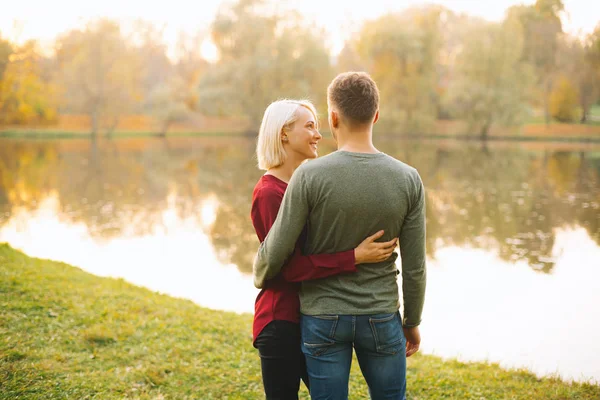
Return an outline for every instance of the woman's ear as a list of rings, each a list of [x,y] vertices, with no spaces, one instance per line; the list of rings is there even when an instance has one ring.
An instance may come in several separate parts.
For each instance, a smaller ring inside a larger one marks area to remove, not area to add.
[[[282,130],[280,135],[281,137],[282,142],[286,143],[287,142],[289,141],[287,134]]]

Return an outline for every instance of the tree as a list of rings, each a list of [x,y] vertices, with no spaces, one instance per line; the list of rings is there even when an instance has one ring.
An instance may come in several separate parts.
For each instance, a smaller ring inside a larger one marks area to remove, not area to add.
[[[315,28],[304,25],[297,13],[275,13],[265,10],[266,4],[265,0],[241,0],[236,3],[221,9],[211,27],[211,36],[218,50],[219,59],[202,78],[199,86],[200,108],[206,113],[216,115],[242,115],[248,117],[250,130],[257,131],[265,108],[272,101],[285,97],[308,97],[315,101],[319,107],[325,105],[325,88],[331,77],[331,70],[328,52],[324,46],[323,33]]]
[[[524,36],[522,51],[522,60],[530,63],[534,68],[537,79],[537,87],[541,94],[546,123],[550,123],[549,95],[552,89],[553,78],[556,71],[556,59],[560,35],[562,34],[562,26],[560,15],[564,10],[563,0],[537,0],[535,4],[531,6],[520,5],[509,8],[506,18],[519,22],[523,28]]]
[[[5,70],[8,65],[10,56],[13,52],[12,44],[9,41],[5,40],[0,37],[0,81],[2,80],[3,76]]]
[[[578,106],[579,94],[569,79],[565,76],[562,76],[556,80],[553,89],[550,95],[550,103],[549,101],[551,116],[561,122],[572,122],[576,120],[578,116]]]
[[[340,73],[348,71],[362,71],[367,70],[356,48],[355,44],[358,40],[357,38],[353,38],[345,43],[337,58],[335,66],[336,72]]]
[[[580,114],[580,122],[585,123],[591,106],[597,101],[600,88],[600,69],[594,65],[594,57],[593,34],[584,40],[578,38],[566,37],[560,43],[557,62],[560,74],[555,82],[550,98],[550,109],[552,116],[561,121],[575,121],[576,114]]]
[[[10,55],[9,60],[4,69],[0,83],[0,124],[13,124],[44,123],[53,122],[57,116],[57,106],[55,102],[55,89],[53,85],[42,78],[40,65],[41,57],[37,49],[37,44],[32,40],[23,45],[15,48],[14,53]]]
[[[137,55],[140,66],[139,73],[143,100],[140,104],[139,111],[153,116],[158,122],[158,132],[159,136],[165,136],[170,126],[175,122],[183,120],[192,115],[198,107],[198,97],[197,88],[201,78],[208,65],[207,61],[202,58],[201,51],[201,43],[205,36],[201,33],[189,35],[180,32],[174,53],[174,63],[167,56],[167,48],[163,39],[163,30],[150,23],[142,21],[136,21],[132,42],[136,44],[133,50]]]
[[[82,112],[90,116],[92,134],[95,138],[102,124],[111,133],[118,123],[120,116],[130,111],[139,99],[139,62],[131,46],[123,36],[118,24],[105,19],[101,19],[88,24],[84,30],[72,30],[58,39],[56,47],[57,58],[60,71],[60,80],[64,89],[68,110]]]
[[[184,81],[173,76],[170,80],[160,85],[155,86],[149,97],[150,113],[159,120],[159,129],[158,131],[160,136],[165,136],[172,123],[182,120],[189,115],[190,111],[188,104],[189,99],[192,95],[186,86]]]
[[[167,47],[163,40],[164,27],[158,27],[151,23],[140,20],[135,22],[131,39],[132,47],[132,51],[135,55],[139,68],[137,72],[139,77],[139,90],[142,101],[137,104],[138,108],[135,112],[148,113],[152,113],[154,106],[152,99],[152,94],[160,87],[166,86],[167,82],[174,73],[173,65],[167,56]]]
[[[199,32],[193,35],[189,35],[182,33],[179,36],[176,47],[176,62],[174,66],[173,71],[176,77],[177,84],[185,94],[185,103],[190,111],[197,111],[199,108],[199,96],[197,89],[200,84],[202,78],[208,69],[210,64],[203,58],[201,51],[201,46],[205,36],[203,33]],[[180,99],[174,99],[176,102]]]
[[[354,45],[380,89],[381,97],[382,123],[387,127],[414,132],[421,132],[431,126],[436,116],[436,94],[437,79],[436,68],[440,45],[440,33],[439,29],[441,9],[435,7],[411,9],[400,14],[389,14],[364,24]]]
[[[600,90],[600,22],[592,34],[588,35],[585,41],[583,54],[584,70],[582,75],[583,79],[580,80],[580,102],[582,109],[582,123],[586,122],[590,106],[599,100]]]
[[[471,29],[465,37],[464,48],[457,56],[455,68],[456,75],[448,88],[445,101],[454,116],[464,119],[469,122],[469,129],[478,131],[482,139],[487,139],[492,124],[512,125],[521,121],[527,106],[527,87],[532,78],[531,73],[525,64],[520,61],[523,39],[518,27],[506,20],[505,24],[485,23]]]

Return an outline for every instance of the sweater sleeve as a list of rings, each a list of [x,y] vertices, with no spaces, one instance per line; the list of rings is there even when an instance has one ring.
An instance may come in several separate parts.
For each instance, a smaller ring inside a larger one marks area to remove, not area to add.
[[[282,200],[275,196],[271,197],[267,191],[261,194],[265,209],[265,215],[274,215],[278,216],[267,229],[269,233],[260,246],[253,266],[254,284],[257,288],[262,288],[266,280],[273,278],[282,271],[284,279],[295,282],[313,279],[319,279],[338,274],[356,271],[354,255],[354,250],[331,254],[303,255],[298,244],[298,240],[308,217],[308,200],[303,179],[297,170],[290,183]]]
[[[414,327],[420,325],[424,301],[426,282],[426,255],[425,238],[426,234],[425,221],[425,191],[420,176],[415,171],[413,196],[409,210],[404,220],[399,238],[402,263],[402,286],[404,305],[404,327]]]
[[[303,255],[300,247],[300,243],[296,243],[291,256],[281,272],[284,279],[294,282],[323,278],[342,273],[356,272],[354,250],[330,254]],[[262,189],[257,194],[253,204],[253,213],[256,217],[254,222],[255,228],[261,237],[261,232],[266,233],[270,231],[275,221],[282,202],[281,194],[273,190]],[[259,289],[264,285],[264,281],[275,276],[279,272],[275,272],[268,278],[257,278],[266,274],[267,265],[255,262],[254,267],[255,284]]]
[[[283,267],[282,274],[285,280],[295,282],[310,280],[319,279],[343,273],[347,273],[356,272],[354,249],[348,251],[330,254],[304,255],[302,253],[299,244],[297,244],[293,254],[287,264]]]

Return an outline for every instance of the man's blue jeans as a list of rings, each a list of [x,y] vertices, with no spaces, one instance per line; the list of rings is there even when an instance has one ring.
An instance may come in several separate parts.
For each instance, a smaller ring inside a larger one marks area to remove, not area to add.
[[[385,399],[404,400],[406,389],[406,340],[403,333],[400,315],[398,312],[390,314],[364,315],[323,315],[313,316],[301,315],[302,350],[305,355],[311,389],[310,393],[313,400],[348,400],[348,386],[353,347],[355,349],[361,370],[369,388],[371,399],[376,400]]]

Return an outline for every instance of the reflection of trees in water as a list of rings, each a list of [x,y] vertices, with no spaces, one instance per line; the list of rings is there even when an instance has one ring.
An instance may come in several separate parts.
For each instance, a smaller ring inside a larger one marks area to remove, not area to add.
[[[56,163],[58,156],[55,146],[33,146],[28,142],[2,140],[0,147],[0,205],[8,212],[14,207],[25,207],[34,206],[50,192],[57,185],[57,178],[48,169],[52,163]],[[3,219],[0,215],[0,224]]]
[[[5,141],[0,148],[0,211],[11,212],[16,206],[34,211],[41,200],[53,193],[57,194],[61,207],[61,218],[67,218],[73,222],[84,222],[93,237],[111,238],[123,235],[145,235],[162,224],[162,212],[168,207],[175,207],[178,216],[182,218],[197,217],[200,226],[201,214],[200,205],[209,194],[216,194],[219,204],[214,222],[208,233],[220,260],[225,263],[235,263],[242,271],[251,272],[252,260],[258,244],[249,216],[252,190],[261,173],[256,167],[253,159],[254,145],[251,141],[235,139],[205,146],[192,140],[180,141],[144,139],[103,142],[94,145],[88,141]],[[0,213],[0,225],[9,219]],[[174,194],[174,204],[169,204],[169,194]]]
[[[526,260],[533,268],[546,272],[551,271],[554,265],[552,250],[555,238],[554,229],[577,224],[585,227],[597,243],[599,238],[598,187],[600,173],[576,153],[545,153],[520,151],[512,148],[506,150],[490,148],[482,149],[463,143],[449,150],[425,144],[404,146],[398,143],[390,145],[394,150],[389,153],[402,160],[411,160],[412,165],[418,168],[426,184],[428,199],[428,242],[430,254],[435,252],[436,239],[441,239],[445,244],[467,245],[486,248],[490,246],[497,247],[501,258],[509,261]]]
[[[254,186],[263,173],[257,169],[254,157],[254,142],[248,141],[244,145],[222,149],[211,157],[199,160],[199,170],[210,171],[211,179],[207,181],[208,188],[218,195],[219,205],[215,221],[210,231],[211,240],[221,261],[227,263],[235,263],[242,272],[251,272],[253,259],[259,243],[251,223],[250,216],[252,193]]]
[[[154,225],[160,222],[160,213],[166,206],[166,200],[169,193],[169,161],[165,153],[158,152],[149,156],[143,148],[138,151],[122,151],[116,142],[107,142],[99,149],[91,148],[89,154],[73,153],[65,153],[60,176],[68,178],[59,184],[60,201],[64,212],[69,214],[73,219],[85,222],[93,236],[111,237],[118,236],[126,232],[130,234],[145,234],[151,231]],[[72,167],[82,164],[78,169]]]
[[[32,209],[51,193],[57,193],[62,209],[62,217],[85,223],[93,237],[111,237],[149,233],[162,222],[162,212],[171,205],[181,218],[201,218],[200,205],[209,194],[216,194],[219,204],[213,225],[207,231],[221,262],[236,264],[241,271],[249,272],[258,242],[249,218],[252,189],[262,173],[256,168],[253,140],[232,139],[204,140],[196,139],[125,139],[91,145],[89,141],[70,140],[45,142],[3,140],[0,146],[0,211],[9,211],[17,207]],[[483,150],[478,145],[396,141],[378,144],[382,150],[418,168],[427,187],[428,253],[433,256],[439,243],[498,249],[500,257],[509,261],[524,260],[535,268],[549,273],[554,265],[551,252],[554,242],[554,228],[578,224],[585,227],[596,242],[600,244],[600,214],[598,210],[600,179],[600,159],[592,153],[556,152],[529,152],[513,148],[503,149],[493,146]],[[321,152],[332,150],[331,144],[323,144]],[[174,204],[169,202],[169,194],[174,194]],[[0,214],[0,225],[7,219]]]
[[[93,236],[111,237],[123,234],[142,234],[150,232],[155,224],[160,223],[162,211],[167,207],[167,199],[171,190],[184,191],[188,188],[187,181],[189,175],[182,166],[183,161],[179,158],[180,154],[173,154],[163,150],[159,141],[106,142],[96,147],[88,141],[74,141],[28,142],[5,142],[1,148],[0,161],[12,167],[1,170],[3,178],[0,188],[0,197],[9,209],[20,206],[30,209],[36,209],[38,202],[55,192],[60,200],[62,216],[76,222],[84,222]],[[36,164],[29,161],[35,154]],[[189,153],[189,149],[183,149],[183,153]]]

